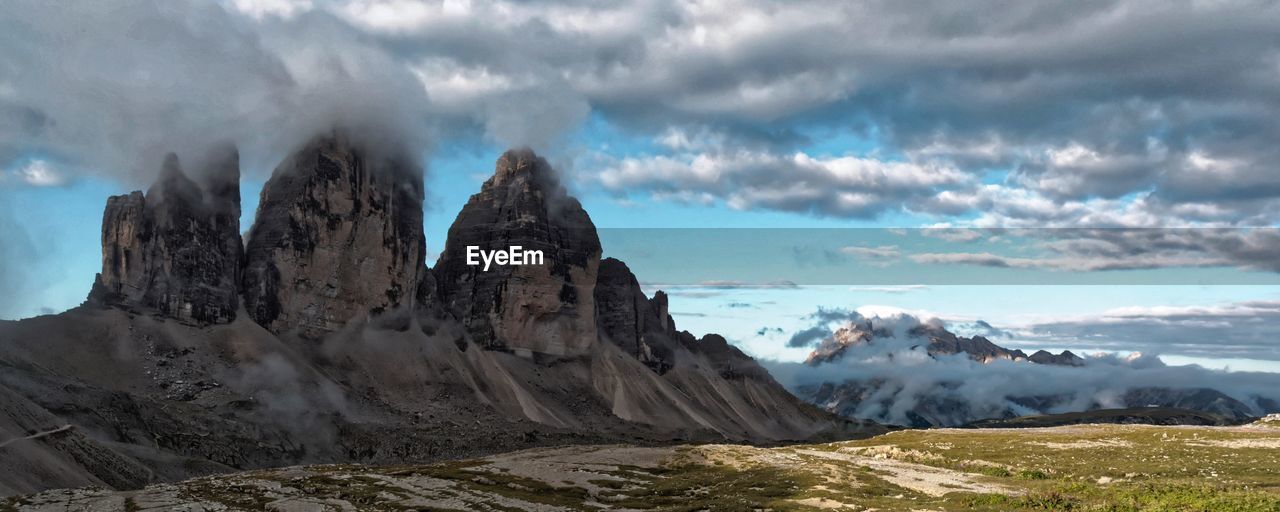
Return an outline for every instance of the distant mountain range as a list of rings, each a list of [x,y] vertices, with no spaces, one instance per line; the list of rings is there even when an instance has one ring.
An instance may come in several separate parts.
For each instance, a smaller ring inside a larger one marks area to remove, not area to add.
[[[983,336],[961,337],[934,322],[919,322],[898,331],[873,325],[874,321],[853,321],[821,340],[804,363],[825,377],[818,382],[805,382],[791,387],[798,396],[826,410],[851,418],[860,418],[915,427],[958,426],[981,420],[1119,408],[1171,408],[1211,414],[1225,422],[1242,422],[1280,409],[1274,397],[1251,395],[1248,404],[1202,382],[1183,382],[1176,386],[1117,385],[1096,390],[1107,400],[1075,393],[1072,371],[1082,377],[1092,370],[1089,361],[1067,350],[1056,355],[1042,350],[1029,355],[1022,351],[1003,348]],[[898,372],[861,372],[866,367],[844,366],[853,353],[868,353],[885,361],[877,369],[893,366],[893,358],[923,353],[937,363],[932,365],[903,366]],[[992,380],[992,385],[983,386],[981,380],[1000,378],[1014,371],[1038,372],[1034,366],[1061,367],[1061,371],[1029,373],[1020,381],[1067,380],[1054,391],[997,387],[1005,380]],[[1139,370],[1113,366],[1106,369],[1118,375]],[[963,367],[963,373],[951,376],[941,373]],[[980,367],[954,361],[959,355]]]
[[[103,265],[85,304],[66,313],[0,323],[0,460],[0,495],[86,485],[125,488],[219,472],[317,462],[415,463],[543,445],[595,442],[749,441],[770,442],[876,433],[876,426],[842,419],[798,400],[749,357],[713,333],[700,338],[676,328],[663,292],[647,297],[624,262],[603,258],[592,219],[565,190],[546,161],[527,150],[509,151],[455,219],[437,264],[425,266],[422,171],[405,152],[337,131],[315,139],[279,164],[263,189],[254,225],[241,240],[238,154],[232,147],[215,150],[197,169],[184,169],[175,156],[165,160],[159,180],[150,189],[108,199],[102,227]],[[544,252],[546,264],[482,268],[466,263],[468,245],[491,250],[516,246]]]
[[[1040,364],[1075,366],[1085,365],[1083,359],[1067,350],[1055,355],[1043,349],[1029,356],[1020,350],[1010,350],[997,345],[983,336],[961,337],[936,324],[922,323],[911,328],[906,332],[909,337],[921,340],[929,355],[946,355],[965,354],[976,361],[989,362],[996,360],[1025,360]],[[841,327],[830,336],[822,340],[819,345],[806,359],[806,364],[813,366],[838,360],[851,348],[872,343],[874,338],[893,337],[892,331],[882,328],[877,329],[868,323]]]

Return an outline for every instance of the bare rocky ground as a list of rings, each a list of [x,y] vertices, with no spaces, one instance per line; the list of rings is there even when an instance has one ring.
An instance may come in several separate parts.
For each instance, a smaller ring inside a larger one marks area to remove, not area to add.
[[[539,448],[481,458],[424,465],[321,465],[256,471],[202,478],[126,492],[88,489],[51,491],[9,500],[0,510],[44,511],[175,510],[375,511],[390,510],[516,510],[539,511],[615,510],[1205,510],[1280,510],[1280,429],[1261,423],[1237,427],[1108,425],[1087,425],[1026,429],[947,429],[899,431],[858,441],[774,447],[717,444],[650,447],[603,445]]]

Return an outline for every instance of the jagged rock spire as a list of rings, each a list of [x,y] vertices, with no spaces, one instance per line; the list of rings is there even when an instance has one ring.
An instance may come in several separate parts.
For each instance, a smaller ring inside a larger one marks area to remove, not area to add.
[[[243,253],[239,229],[240,202],[238,189],[239,173],[238,155],[233,148],[219,148],[207,159],[208,165],[199,175],[205,183],[201,186],[184,172],[176,155],[170,154],[165,159],[157,182],[144,194],[139,191],[108,198],[102,229],[103,266],[90,293],[89,302],[123,307],[155,310],[162,315],[197,324],[224,323],[234,319],[238,306],[237,286]]]
[[[667,311],[667,295],[659,289],[651,300],[644,293],[636,277],[622,261],[612,258],[605,258],[600,265],[596,287],[594,292],[601,335],[619,346],[658,373],[664,373],[674,365],[675,354],[680,338]]]

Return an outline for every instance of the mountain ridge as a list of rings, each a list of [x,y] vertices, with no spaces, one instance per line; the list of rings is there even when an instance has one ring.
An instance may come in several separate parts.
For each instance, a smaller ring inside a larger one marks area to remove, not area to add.
[[[1053,375],[1040,374],[1042,379],[1074,379],[1090,369],[1089,361],[1066,349],[1057,355],[1041,349],[1029,355],[1021,350],[1009,350],[982,336],[963,337],[951,332],[939,321],[923,321],[907,316],[893,320],[856,318],[819,340],[803,365],[826,377],[791,383],[791,390],[799,397],[830,412],[844,416],[915,427],[952,427],[985,420],[994,421],[1101,410],[1154,408],[1192,411],[1221,418],[1225,422],[1244,422],[1273,410],[1274,402],[1263,396],[1252,396],[1255,407],[1211,387],[1179,385],[1093,384],[1076,389],[1051,389],[1026,380],[1010,382],[1030,382],[1025,389],[1007,389],[977,381],[1009,374],[989,372],[1029,372],[1054,370]],[[858,365],[859,358],[892,360],[907,356],[906,370],[881,372]],[[847,362],[855,366],[839,370]]]
[[[205,197],[240,170],[231,164],[192,189],[182,178],[176,158],[167,159],[160,189],[111,198],[104,212],[104,271],[84,304],[65,313],[0,323],[0,398],[26,405],[0,409],[0,440],[17,439],[0,466],[0,494],[28,493],[51,487],[102,485],[120,488],[238,470],[322,462],[400,463],[429,461],[548,445],[593,442],[664,443],[698,441],[765,442],[859,436],[883,431],[872,424],[839,418],[797,400],[752,359],[715,334],[699,338],[677,329],[666,309],[666,295],[644,296],[624,263],[601,259],[598,239],[581,205],[559,187],[552,168],[529,150],[508,151],[456,221],[441,262],[429,270],[423,262],[421,183],[416,168],[393,152],[379,153],[337,133],[315,139],[284,159],[263,189],[258,216],[242,244],[238,229],[226,230],[219,212],[239,211],[238,193],[220,209],[205,210]],[[547,266],[482,273],[456,262],[457,246],[489,243],[537,246],[549,252]],[[237,290],[230,301],[210,305],[204,294],[125,293],[120,276],[177,290]],[[168,210],[154,207],[169,189],[188,191]],[[220,266],[203,273],[199,263],[212,254]],[[12,476],[33,471],[45,476],[36,482]],[[53,431],[72,425],[47,436],[25,439],[34,432]],[[610,284],[597,285],[602,266]]]

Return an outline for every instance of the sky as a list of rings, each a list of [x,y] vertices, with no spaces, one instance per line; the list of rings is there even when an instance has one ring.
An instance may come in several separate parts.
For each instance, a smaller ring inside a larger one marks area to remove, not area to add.
[[[258,192],[276,164],[301,141],[338,123],[417,148],[425,171],[428,260],[439,254],[448,225],[506,148],[529,145],[551,161],[600,228],[605,255],[623,258],[650,290],[669,289],[678,324],[694,333],[719,332],[755,356],[800,360],[809,349],[785,343],[819,308],[902,310],[945,319],[959,329],[985,321],[1012,347],[1143,353],[1218,368],[1280,370],[1280,232],[1280,86],[1280,3],[1259,1],[981,1],[845,2],[763,0],[587,2],[356,0],[197,0],[52,3],[16,0],[0,16],[0,319],[62,311],[81,303],[100,264],[99,228],[105,197],[147,187],[167,151],[189,161],[212,144],[230,140],[241,150],[244,231],[251,225]]]

